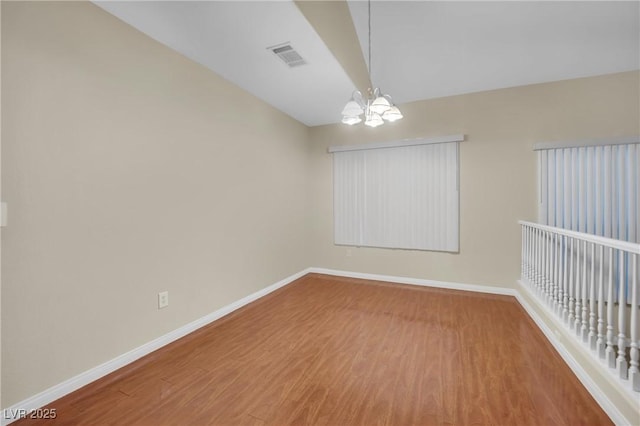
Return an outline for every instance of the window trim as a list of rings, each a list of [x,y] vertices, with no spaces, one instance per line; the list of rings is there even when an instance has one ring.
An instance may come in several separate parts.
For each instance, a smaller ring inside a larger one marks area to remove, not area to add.
[[[640,143],[640,136],[630,136],[628,137],[624,137],[601,139],[592,139],[569,141],[562,141],[540,142],[533,144],[533,150],[536,151],[569,148],[582,147],[601,146],[620,145],[635,144]]]
[[[377,142],[362,144],[331,146],[328,149],[328,153],[363,150],[386,148],[395,148],[409,146],[443,143],[456,142],[462,142],[466,140],[465,134],[455,134],[457,135],[452,135],[437,137],[426,138],[404,139],[399,141],[383,142]]]

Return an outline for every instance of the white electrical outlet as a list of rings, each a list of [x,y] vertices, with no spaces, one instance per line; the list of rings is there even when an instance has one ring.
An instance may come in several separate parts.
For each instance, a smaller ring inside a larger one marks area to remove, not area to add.
[[[168,306],[169,302],[169,298],[168,291],[166,291],[158,293],[158,309],[160,309]]]

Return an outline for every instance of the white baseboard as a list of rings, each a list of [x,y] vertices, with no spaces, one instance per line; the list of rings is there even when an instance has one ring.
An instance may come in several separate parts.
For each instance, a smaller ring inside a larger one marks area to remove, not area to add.
[[[152,352],[222,317],[284,286],[309,273],[311,269],[306,269],[219,309],[205,316],[183,326],[113,359],[84,372],[63,382],[15,404],[9,408],[3,409],[0,421],[1,426],[8,425],[33,410],[44,406],[82,387],[107,375],[114,371],[127,365]]]
[[[509,288],[481,285],[477,285],[449,282],[438,281],[423,279],[374,274],[354,272],[312,267],[308,269],[309,272],[336,276],[388,282],[438,288],[477,292],[483,293],[515,296],[515,289]]]
[[[535,297],[528,288],[519,280],[520,289],[515,290],[515,296],[520,304],[537,325],[565,362],[587,390],[616,425],[632,425],[638,422],[632,422],[624,416],[616,406],[595,382],[582,366],[564,346],[552,330],[523,296],[521,292],[527,292]]]

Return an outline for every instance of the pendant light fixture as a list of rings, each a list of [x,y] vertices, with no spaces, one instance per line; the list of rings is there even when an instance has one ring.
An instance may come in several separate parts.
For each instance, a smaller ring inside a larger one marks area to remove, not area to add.
[[[386,122],[391,122],[404,118],[399,109],[393,103],[390,96],[381,92],[379,88],[373,89],[369,88],[366,98],[360,91],[353,92],[352,96],[345,106],[342,112],[342,123],[352,125],[362,122],[362,115],[364,115],[364,124],[371,127],[378,127]],[[368,73],[370,82],[372,82],[371,73],[371,0],[368,0]]]

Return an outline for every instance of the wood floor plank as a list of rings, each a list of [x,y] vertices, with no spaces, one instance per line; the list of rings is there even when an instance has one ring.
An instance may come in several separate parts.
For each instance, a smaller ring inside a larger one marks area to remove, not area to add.
[[[96,382],[50,404],[59,414],[55,420],[24,419],[15,424],[79,425],[285,425],[610,425],[611,421],[582,386],[514,298],[310,274],[293,283]]]

